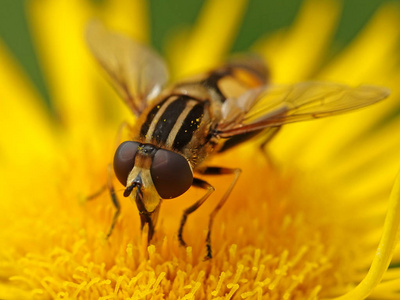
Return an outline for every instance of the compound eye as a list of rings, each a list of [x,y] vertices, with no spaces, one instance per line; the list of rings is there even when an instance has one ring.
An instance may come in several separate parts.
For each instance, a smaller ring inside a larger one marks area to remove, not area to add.
[[[165,199],[178,197],[189,189],[193,181],[193,176],[191,168],[188,161],[181,155],[177,153],[163,149],[159,149],[155,154],[150,170],[152,179],[156,189],[160,196]]]
[[[126,141],[121,144],[117,149],[114,156],[114,160],[113,164],[115,173],[119,181],[126,187],[128,176],[134,166],[134,161],[135,157],[139,144],[138,142]]]

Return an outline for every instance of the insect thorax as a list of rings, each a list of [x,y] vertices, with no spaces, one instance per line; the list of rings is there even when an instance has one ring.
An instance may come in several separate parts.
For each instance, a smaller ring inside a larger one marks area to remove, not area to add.
[[[204,150],[202,146],[207,143],[210,127],[210,119],[207,102],[196,99],[186,95],[176,95],[172,94],[162,99],[156,104],[151,107],[146,114],[140,118],[138,123],[139,137],[140,142],[152,144],[156,146],[182,153],[186,157],[195,165]]]

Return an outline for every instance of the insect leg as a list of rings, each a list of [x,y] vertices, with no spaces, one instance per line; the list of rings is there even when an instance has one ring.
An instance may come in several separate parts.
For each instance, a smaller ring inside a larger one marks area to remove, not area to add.
[[[179,241],[182,246],[186,246],[186,244],[182,236],[184,226],[187,220],[188,215],[192,213],[200,207],[211,194],[215,190],[214,187],[207,182],[203,180],[194,177],[192,185],[193,186],[201,188],[208,190],[207,191],[201,198],[192,205],[184,210],[183,214],[181,218],[180,226],[178,232],[178,237]]]
[[[128,123],[129,122],[123,121],[119,127],[115,140],[115,147],[117,148],[119,145],[122,138],[123,132],[125,130],[131,130],[132,126]],[[109,182],[107,184],[103,184],[99,190],[85,197],[85,201],[91,201],[95,199],[100,196],[103,192],[105,192],[107,188],[110,190],[110,186]],[[110,180],[111,176],[110,172],[112,172],[110,166],[108,166],[108,178],[109,176],[108,181],[112,181]],[[114,204],[114,199],[113,202]]]
[[[106,191],[107,187],[106,185],[103,185],[98,191],[93,193],[94,194],[91,194],[84,199],[86,201],[91,201],[95,199],[101,195],[102,193]]]
[[[281,128],[281,126],[275,126],[277,127],[273,127],[269,128],[262,133],[262,141],[260,145],[260,148],[266,155],[265,151],[265,147],[276,135],[280,130]]]
[[[111,225],[106,237],[108,239],[110,235],[111,235],[116,223],[118,217],[120,213],[120,204],[116,195],[115,190],[112,183],[112,173],[113,173],[111,164],[109,164],[108,167],[108,171],[107,186],[113,203],[116,210],[115,211]],[[131,126],[128,122],[124,121],[119,127],[115,140],[116,147],[118,146],[121,140],[123,135],[123,131],[128,129],[131,130]]]
[[[258,135],[261,131],[259,131],[261,130],[257,131],[241,134],[236,135],[226,140],[223,145],[218,151],[220,153],[230,149],[245,142],[246,141]]]
[[[107,184],[110,195],[114,206],[116,210],[115,210],[111,225],[106,237],[108,239],[111,235],[115,226],[118,217],[120,213],[120,204],[116,195],[115,190],[112,183],[112,169],[110,163],[108,166],[108,177]]]
[[[112,179],[113,173],[111,164],[108,165],[107,174],[108,174],[107,179],[107,187],[109,191],[111,198],[111,199],[116,210],[113,216],[112,222],[109,230],[106,237],[108,239],[111,235],[115,226],[118,217],[120,213],[120,204],[115,192],[115,190],[112,183]],[[131,126],[128,122],[124,121],[119,127],[115,140],[116,147],[117,147],[122,139],[124,130],[131,130]]]
[[[275,126],[277,127],[273,127],[266,129],[263,133],[259,134],[261,135],[261,142],[259,145],[259,149],[266,160],[268,164],[271,168],[276,169],[276,163],[269,150],[268,144],[277,134],[280,130],[282,126]]]
[[[124,135],[124,131],[132,132],[132,127],[127,121],[123,121],[120,125],[118,129],[117,134],[115,138],[115,147],[118,147],[121,142]]]
[[[235,169],[220,167],[207,167],[203,172],[207,175],[215,175],[234,174],[235,176],[230,185],[223,196],[220,200],[217,205],[211,213],[209,220],[208,231],[206,240],[207,254],[205,259],[209,259],[212,258],[211,237],[211,231],[215,217],[219,211],[225,203],[234,187],[241,173],[241,169],[237,168]]]

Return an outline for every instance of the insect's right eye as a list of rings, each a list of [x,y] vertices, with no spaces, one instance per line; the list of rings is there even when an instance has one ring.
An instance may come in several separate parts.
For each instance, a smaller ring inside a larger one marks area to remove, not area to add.
[[[150,170],[151,176],[155,187],[159,195],[164,199],[169,199],[177,197],[181,195],[189,189],[193,182],[193,175],[192,170],[186,158],[179,154],[165,149],[159,149],[155,154]]]
[[[119,181],[126,187],[128,175],[134,167],[134,163],[135,157],[139,144],[138,142],[126,141],[121,144],[117,149],[115,153],[114,160],[113,164],[115,173]]]

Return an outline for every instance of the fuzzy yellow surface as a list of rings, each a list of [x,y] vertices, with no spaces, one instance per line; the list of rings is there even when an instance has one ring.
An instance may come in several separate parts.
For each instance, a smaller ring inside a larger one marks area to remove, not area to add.
[[[122,196],[123,188],[118,182],[114,182],[123,210],[111,237],[106,239],[114,210],[107,191],[91,201],[85,201],[86,196],[100,189],[106,181],[108,164],[115,148],[115,138],[120,122],[133,119],[101,78],[85,46],[83,35],[86,22],[96,15],[114,27],[144,41],[148,40],[147,7],[140,1],[107,2],[101,7],[93,7],[76,0],[29,2],[30,19],[42,64],[51,88],[52,98],[61,119],[57,124],[46,113],[37,94],[4,47],[0,49],[0,80],[6,88],[0,89],[1,109],[4,115],[0,120],[0,212],[0,299],[320,299],[346,295],[341,299],[400,299],[400,251],[396,246],[399,224],[399,178],[391,192],[400,163],[400,140],[395,137],[400,127],[399,117],[386,120],[388,114],[399,108],[400,91],[397,83],[400,78],[398,69],[380,63],[387,58],[398,63],[400,58],[396,46],[400,32],[398,6],[387,5],[378,11],[371,22],[343,53],[332,59],[325,69],[321,65],[341,9],[336,1],[306,1],[293,28],[272,38],[260,40],[254,48],[270,60],[278,82],[294,82],[310,76],[355,84],[362,83],[380,84],[392,88],[392,96],[384,102],[351,114],[307,123],[286,126],[263,153],[255,143],[247,143],[226,154],[212,158],[209,164],[241,168],[243,172],[228,201],[216,219],[212,235],[213,259],[204,261],[208,216],[232,180],[231,176],[204,177],[217,188],[211,198],[190,217],[183,233],[188,247],[180,246],[176,235],[182,211],[201,196],[204,191],[192,189],[181,197],[163,202],[155,237],[149,246],[146,242],[146,231],[140,233],[140,222],[136,206]],[[170,61],[176,77],[217,63],[225,56],[247,2],[207,1],[195,28],[191,29],[190,39],[184,53],[174,52],[184,40],[178,37],[170,43]],[[214,41],[208,65],[202,65],[201,51],[210,41]],[[216,12],[222,8],[233,13],[224,15],[226,27],[220,28]],[[311,51],[305,48],[315,36],[319,37]],[[293,61],[293,53],[302,53],[303,61]],[[128,22],[133,18],[137,20],[135,29]],[[393,265],[386,270],[393,256]],[[379,35],[382,30],[391,35]]]

